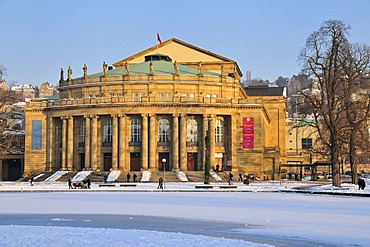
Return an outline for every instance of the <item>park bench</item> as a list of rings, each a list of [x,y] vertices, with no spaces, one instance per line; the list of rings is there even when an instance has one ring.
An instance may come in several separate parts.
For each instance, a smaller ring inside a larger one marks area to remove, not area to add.
[[[104,184],[99,184],[99,187],[114,187],[117,185],[115,184],[106,183]]]
[[[215,186],[209,185],[196,185],[195,188],[198,189],[211,189]]]
[[[135,187],[138,185],[134,183],[130,183],[132,184],[121,184],[118,186],[123,187]]]
[[[235,189],[238,187],[235,185],[227,185],[223,186],[219,186],[220,189]]]

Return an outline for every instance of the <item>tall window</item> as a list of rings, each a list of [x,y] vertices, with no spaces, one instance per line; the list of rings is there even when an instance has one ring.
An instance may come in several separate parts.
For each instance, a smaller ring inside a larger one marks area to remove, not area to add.
[[[131,138],[130,142],[141,142],[141,120],[137,118],[131,120],[131,128],[130,126],[131,132]]]
[[[217,143],[223,142],[223,134],[224,130],[223,125],[223,121],[219,119],[216,119],[215,132],[215,139],[216,143],[219,142]]]
[[[197,121],[194,119],[189,119],[187,122],[187,143],[192,144],[197,144],[198,140],[198,132]]]
[[[112,141],[112,118],[109,118],[104,121],[103,130],[103,142],[107,143],[111,143]]]
[[[86,129],[85,121],[84,119],[80,122],[79,131],[79,142],[80,144],[85,143],[85,139]]]
[[[169,120],[163,118],[159,120],[158,132],[159,134],[159,142],[170,142],[170,124]]]

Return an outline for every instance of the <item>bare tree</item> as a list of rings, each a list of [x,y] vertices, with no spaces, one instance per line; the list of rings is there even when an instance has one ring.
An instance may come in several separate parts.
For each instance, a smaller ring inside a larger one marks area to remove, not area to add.
[[[302,50],[299,57],[303,67],[303,72],[308,74],[316,79],[316,83],[313,90],[308,92],[301,92],[306,99],[309,107],[312,112],[315,119],[318,133],[321,141],[330,151],[330,160],[332,168],[332,180],[334,186],[340,186],[340,167],[338,158],[339,156],[339,143],[343,124],[344,110],[342,106],[343,96],[341,84],[341,79],[343,75],[339,59],[343,46],[347,46],[348,42],[347,37],[350,27],[341,21],[335,20],[324,21],[318,31],[313,32],[308,38],[305,46]]]
[[[19,144],[22,140],[21,139],[25,137],[18,135],[10,128],[10,124],[7,121],[7,117],[11,112],[11,105],[19,101],[20,95],[16,92],[11,90],[11,87],[14,82],[12,82],[6,87],[1,87],[0,90],[0,153],[8,153],[14,151]],[[6,68],[2,65],[0,65],[0,84],[6,83],[4,79],[6,72]]]

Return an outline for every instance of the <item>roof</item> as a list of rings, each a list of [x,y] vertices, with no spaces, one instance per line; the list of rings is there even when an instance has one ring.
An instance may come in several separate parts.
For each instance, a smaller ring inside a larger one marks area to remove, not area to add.
[[[284,96],[284,91],[285,87],[270,87],[267,85],[259,85],[257,86],[251,86],[245,87],[245,89],[247,93],[248,96]]]
[[[152,61],[154,74],[157,75],[175,75],[174,65],[172,62],[166,61],[160,60],[162,61]],[[128,64],[129,75],[150,75],[150,61],[136,64]],[[186,65],[178,64],[179,75],[188,76],[198,76],[198,69]],[[107,76],[120,76],[125,75],[125,67],[119,67],[112,70],[107,70]],[[210,71],[202,70],[204,76],[217,77],[221,75]],[[102,72],[93,74],[87,76],[90,78],[102,77]]]
[[[113,63],[114,68],[115,67],[123,67],[126,62],[128,63],[138,57],[144,56],[153,52],[153,51],[157,51],[161,48],[169,45],[170,44],[175,43],[183,46],[198,52],[222,61],[226,63],[227,62],[235,63],[239,74],[240,74],[241,77],[243,75],[237,63],[233,60],[204,49],[175,38],[170,38],[172,39],[166,40],[167,41],[160,43],[162,44],[155,45],[147,49],[133,55],[117,62]],[[186,61],[182,61],[178,60],[178,62],[184,62]],[[177,59],[172,58],[175,60]]]

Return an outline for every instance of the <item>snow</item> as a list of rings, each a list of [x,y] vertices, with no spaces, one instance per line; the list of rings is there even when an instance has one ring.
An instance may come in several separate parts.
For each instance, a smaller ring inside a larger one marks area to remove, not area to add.
[[[211,177],[215,179],[216,181],[221,182],[222,180],[218,175],[218,174],[214,172],[210,172]]]
[[[108,175],[107,180],[107,182],[112,182],[116,181],[119,177],[121,173],[121,171],[117,170],[113,170],[115,171],[111,171]]]
[[[76,182],[74,181],[80,182],[86,179],[92,172],[93,171],[82,171],[78,172],[72,179],[72,182]]]
[[[356,195],[370,195],[370,187],[360,192],[354,184],[342,184],[342,189],[323,183],[291,182],[283,181],[281,182],[254,182],[247,185],[236,183],[237,189],[195,189],[195,186],[203,183],[175,183],[167,182],[164,190],[157,190],[157,183],[138,183],[135,188],[109,187],[100,187],[93,182],[91,190],[85,189],[68,190],[67,183],[34,182],[34,187],[25,182],[0,182],[0,246],[69,246],[73,245],[104,246],[264,246],[249,242],[248,236],[258,236],[262,238],[283,238],[292,241],[317,241],[324,246],[368,246],[370,241],[370,210],[368,197],[354,196],[345,196],[349,193]],[[245,226],[233,229],[217,235],[212,232],[201,232],[192,234],[182,231],[174,230],[169,232],[159,229],[154,230],[140,229],[122,229],[115,227],[70,227],[75,219],[61,216],[66,215],[85,215],[87,222],[92,220],[90,215],[131,215],[133,220],[138,216],[155,217],[164,217],[174,219],[196,221],[233,223]],[[15,217],[21,214],[33,215],[37,218],[43,215],[53,215],[48,224],[22,225],[13,220],[5,225],[3,217]],[[319,192],[339,192],[343,195],[319,195],[310,193]],[[51,222],[68,224],[63,226],[51,226]],[[299,191],[312,192],[305,194],[290,192],[298,192],[297,188],[304,188]],[[219,185],[223,183],[212,183]]]
[[[188,178],[186,176],[184,172],[178,171],[180,172],[176,172],[176,175],[179,180],[183,182],[188,182]]]
[[[54,173],[49,177],[44,180],[46,182],[54,182],[64,175],[68,173],[68,171],[58,171]]]
[[[142,174],[141,182],[149,182],[151,178],[151,172],[147,171],[143,171]]]

